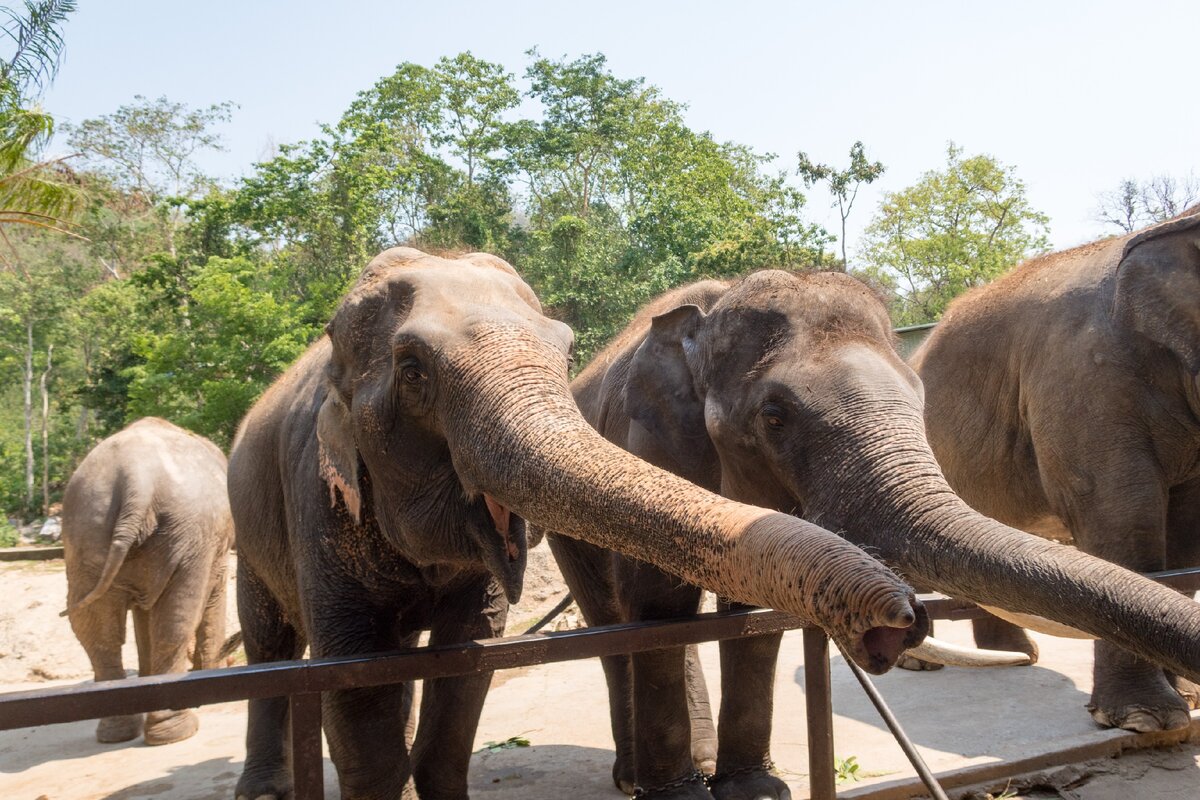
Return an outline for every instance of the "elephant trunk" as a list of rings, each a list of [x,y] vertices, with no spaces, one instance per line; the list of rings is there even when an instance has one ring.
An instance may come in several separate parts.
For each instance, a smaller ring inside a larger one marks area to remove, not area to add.
[[[949,487],[927,443],[918,408],[898,403],[876,417],[848,403],[843,423],[840,446],[820,446],[818,474],[827,476],[817,485],[812,506],[817,522],[837,528],[853,542],[868,548],[907,577],[947,594],[1018,613],[1037,615],[1101,637],[1193,680],[1200,679],[1200,604],[1128,570],[1071,548],[1006,526],[971,509]]]
[[[829,631],[850,658],[874,673],[886,671],[905,649],[919,642],[928,630],[928,618],[910,588],[879,562],[832,533],[794,517],[726,500],[641,460],[600,437],[582,417],[570,395],[561,355],[529,336],[518,350],[512,330],[478,332],[469,358],[447,357],[456,371],[453,419],[444,420],[457,470],[468,493],[487,494],[535,524],[640,559],[731,600],[783,610]]]

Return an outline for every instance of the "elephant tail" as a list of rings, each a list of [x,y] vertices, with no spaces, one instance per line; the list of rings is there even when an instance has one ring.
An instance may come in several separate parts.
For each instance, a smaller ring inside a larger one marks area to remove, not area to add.
[[[222,646],[217,656],[217,662],[218,664],[230,656],[243,642],[243,635],[241,629],[230,636],[228,638]]]
[[[143,541],[155,529],[157,521],[153,512],[138,518],[125,517],[118,521],[100,576],[94,588],[85,596],[60,613],[61,618],[67,616],[72,612],[84,608],[97,600],[107,592],[115,580],[132,546]]]

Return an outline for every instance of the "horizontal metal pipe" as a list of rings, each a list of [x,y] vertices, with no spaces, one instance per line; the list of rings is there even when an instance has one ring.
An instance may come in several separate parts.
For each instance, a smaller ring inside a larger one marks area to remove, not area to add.
[[[0,730],[4,730],[248,699],[370,686],[658,649],[800,628],[797,618],[773,610],[754,609],[702,614],[691,617],[477,641],[467,643],[347,657],[280,662],[102,682],[0,694]],[[987,614],[972,604],[935,595],[920,595],[931,619],[966,619]],[[1146,576],[1185,592],[1200,589],[1200,568],[1151,573]]]

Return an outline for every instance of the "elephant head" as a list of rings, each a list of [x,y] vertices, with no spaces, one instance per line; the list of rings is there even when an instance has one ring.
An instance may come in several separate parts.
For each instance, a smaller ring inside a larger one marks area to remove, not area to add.
[[[887,669],[905,648],[923,637],[928,621],[910,589],[874,559],[833,534],[794,517],[730,501],[651,466],[602,439],[582,418],[568,390],[568,356],[573,337],[567,326],[544,316],[536,296],[505,261],[480,253],[445,260],[406,247],[383,252],[368,266],[328,326],[326,388],[317,417],[319,474],[334,504],[341,502],[352,521],[374,520],[390,544],[419,566],[484,564],[514,601],[519,595],[528,542],[524,520],[640,558],[732,599],[785,610],[828,629],[852,657],[875,672]]]
[[[710,474],[711,488],[740,501],[799,515],[846,536],[915,582],[955,596],[1028,615],[1040,615],[1102,637],[1189,677],[1200,675],[1200,606],[1131,572],[1072,549],[1004,526],[973,511],[948,486],[927,442],[922,418],[923,390],[919,379],[896,353],[885,307],[863,284],[844,274],[799,274],[764,270],[714,294],[709,310],[685,304],[655,316],[629,361],[624,402],[631,426],[629,439],[649,438],[668,463],[691,465],[692,474]]]

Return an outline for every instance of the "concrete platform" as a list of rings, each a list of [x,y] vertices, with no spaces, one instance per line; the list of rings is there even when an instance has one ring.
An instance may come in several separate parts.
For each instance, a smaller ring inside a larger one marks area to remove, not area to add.
[[[980,773],[962,776],[962,770],[983,770],[992,777],[1052,768],[1058,763],[1106,757],[1128,747],[1179,740],[1182,736],[1149,738],[1097,728],[1084,708],[1091,686],[1091,643],[1038,637],[1043,659],[1037,666],[994,670],[947,669],[922,673],[893,671],[875,682],[935,773],[960,775],[959,783]],[[472,796],[492,800],[570,797],[574,800],[620,800],[610,781],[612,750],[602,672],[597,661],[558,664],[498,673],[481,721],[471,768]],[[93,739],[93,722],[0,732],[0,797],[15,800],[70,800],[155,798],[231,798],[244,756],[244,703],[232,703],[202,708],[200,734],[185,742],[152,749],[141,744],[99,745]],[[857,762],[861,780],[838,787],[842,798],[901,798],[920,793],[913,771],[842,660],[835,655],[833,666],[836,753]],[[777,675],[773,757],[797,799],[807,797],[807,756],[801,638],[795,631],[786,635]],[[1175,749],[1142,769],[1136,785],[1148,790],[1148,777],[1162,772],[1176,782],[1183,794],[1130,792],[1126,775],[1106,774],[1090,782],[1111,794],[1049,794],[1044,796],[1105,800],[1117,797],[1200,797],[1200,770],[1192,749]],[[700,648],[712,692],[719,695],[716,645]],[[939,623],[938,636],[952,641],[969,642],[968,623]],[[531,746],[489,751],[484,745],[518,736],[528,739]],[[326,758],[327,797],[338,798],[335,773]],[[5,692],[29,686],[0,686]]]

